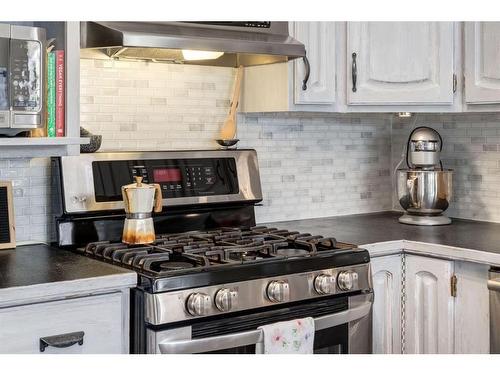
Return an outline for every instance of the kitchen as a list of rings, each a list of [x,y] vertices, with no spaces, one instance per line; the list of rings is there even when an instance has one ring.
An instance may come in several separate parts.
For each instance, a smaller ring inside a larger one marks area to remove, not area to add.
[[[296,352],[400,354],[482,354],[499,352],[496,267],[500,267],[498,187],[500,130],[500,90],[497,85],[500,24],[483,22],[265,22],[218,24],[131,22],[4,22],[12,40],[34,40],[64,52],[64,137],[38,136],[46,128],[44,107],[37,114],[6,110],[10,122],[0,139],[0,169],[4,250],[0,251],[0,352],[36,354],[201,353],[270,353],[267,330],[295,322],[312,325],[313,343],[303,337]],[[216,58],[179,61],[178,49],[225,52]],[[38,86],[44,88],[50,78],[40,72]],[[30,29],[39,39],[15,36]],[[260,49],[244,42],[251,37],[260,41]],[[39,71],[44,72],[46,62],[41,56]],[[420,208],[426,199],[436,206]],[[23,137],[32,125],[38,129]]]

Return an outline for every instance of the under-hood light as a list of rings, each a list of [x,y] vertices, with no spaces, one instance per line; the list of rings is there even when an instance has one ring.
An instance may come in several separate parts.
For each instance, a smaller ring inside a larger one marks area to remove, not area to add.
[[[183,48],[182,52],[183,58],[188,61],[212,60],[216,59],[220,57],[224,54],[224,52],[210,51],[188,50],[184,50]]]

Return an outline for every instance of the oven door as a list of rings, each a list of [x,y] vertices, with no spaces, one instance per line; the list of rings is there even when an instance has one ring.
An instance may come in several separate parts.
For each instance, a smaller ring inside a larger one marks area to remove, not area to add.
[[[361,295],[311,302],[289,307],[227,318],[159,331],[148,329],[148,353],[177,354],[195,353],[240,354],[263,353],[263,333],[258,327],[266,324],[311,316],[315,321],[315,330],[314,353],[335,354],[362,353],[371,353],[371,312],[373,295],[370,293]]]

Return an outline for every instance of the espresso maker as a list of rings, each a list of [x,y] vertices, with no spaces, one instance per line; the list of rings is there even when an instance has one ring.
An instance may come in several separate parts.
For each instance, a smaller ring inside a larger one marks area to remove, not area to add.
[[[397,189],[399,202],[406,212],[398,221],[402,223],[414,225],[445,225],[451,223],[451,219],[442,213],[448,208],[452,192],[452,170],[444,170],[440,155],[443,147],[443,140],[437,131],[429,127],[422,126],[414,129],[409,136],[406,147],[406,159],[407,169],[401,169],[397,171]]]
[[[162,212],[162,196],[161,189],[159,184],[148,184],[142,183],[142,177],[136,175],[134,183],[122,187],[122,194],[126,216],[123,229],[122,242],[129,244],[148,244],[155,241],[155,236],[154,225],[152,215],[152,211],[157,212]]]

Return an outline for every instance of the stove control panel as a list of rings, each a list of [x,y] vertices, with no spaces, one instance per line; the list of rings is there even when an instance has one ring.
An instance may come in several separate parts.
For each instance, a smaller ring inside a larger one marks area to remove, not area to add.
[[[92,166],[94,181],[95,198],[96,202],[122,201],[121,186],[130,184],[136,176],[141,176],[144,183],[156,183],[161,186],[163,199],[238,194],[239,188],[235,159],[230,157],[222,157],[220,158],[178,159],[164,159],[95,161]]]
[[[267,307],[319,298],[334,298],[345,295],[369,294],[373,293],[370,267],[369,263],[349,266],[333,268],[259,279],[245,280],[238,282],[221,285],[212,285],[203,287],[159,293],[145,293],[145,321],[149,324],[158,325],[177,322],[195,317],[212,316],[222,314]]]

